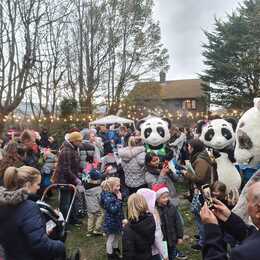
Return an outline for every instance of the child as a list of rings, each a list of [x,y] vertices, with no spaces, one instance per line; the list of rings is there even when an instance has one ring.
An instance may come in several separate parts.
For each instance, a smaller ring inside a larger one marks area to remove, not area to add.
[[[101,161],[102,161],[101,167],[101,171],[103,174],[104,172],[106,176],[112,177],[118,177],[118,169],[117,160],[114,154],[113,149],[113,148],[110,142],[106,142],[105,144],[104,142],[104,156]]]
[[[155,235],[155,239],[154,243],[152,247],[152,256],[151,260],[159,260],[163,259],[164,260],[168,260],[168,256],[167,247],[165,243],[164,241],[163,243],[163,236],[161,228],[161,222],[158,210],[155,208],[156,198],[156,192],[150,189],[146,188],[142,188],[137,191],[137,195],[138,194],[142,195],[145,199],[148,205],[149,212],[154,216],[156,226]]]
[[[110,177],[101,183],[102,192],[101,195],[101,200],[100,202],[102,207],[105,211],[105,218],[103,227],[104,231],[107,235],[106,249],[109,260],[121,259],[119,256],[120,253],[119,248],[119,240],[121,236],[123,216],[123,212],[122,195],[120,191],[120,179],[116,177]]]
[[[211,197],[219,200],[224,204],[231,210],[233,209],[237,202],[239,197],[239,193],[237,191],[237,194],[227,194],[227,188],[225,184],[221,182],[217,181],[213,183],[210,188],[211,190]],[[228,246],[229,245],[232,248],[236,246],[237,245],[237,241],[233,238],[233,236],[228,233],[224,232],[224,240]]]
[[[167,243],[168,251],[168,256],[169,260],[175,259],[177,253],[176,250],[176,245],[183,243],[183,226],[180,217],[176,208],[170,201],[169,191],[167,187],[163,184],[153,184],[153,189],[156,193],[157,203],[157,207],[160,217],[161,221],[161,225],[164,239]]]
[[[219,200],[226,205],[229,209],[233,209],[237,202],[239,197],[239,193],[238,190],[236,194],[233,194],[233,192],[230,192],[230,194],[227,194],[227,189],[225,184],[221,182],[217,181],[213,183],[210,188],[211,190],[211,196]]]
[[[155,221],[153,215],[149,213],[148,206],[145,199],[142,195],[134,193],[129,197],[128,202],[128,219],[129,221],[124,228],[122,246],[123,244],[123,260],[150,260],[152,257],[152,246],[154,242],[155,238]]]
[[[86,166],[83,172],[82,176],[82,180],[86,189],[93,187],[93,185],[95,186],[99,186],[103,177],[102,173],[99,170],[99,162],[94,160],[94,155],[92,154],[88,154],[86,160]]]

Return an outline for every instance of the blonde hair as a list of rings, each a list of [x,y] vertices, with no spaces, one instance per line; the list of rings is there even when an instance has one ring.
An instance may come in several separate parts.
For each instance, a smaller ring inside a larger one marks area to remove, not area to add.
[[[27,166],[23,166],[19,168],[13,167],[8,167],[5,171],[3,180],[4,182],[4,186],[7,190],[11,190],[11,191],[19,189],[24,187],[24,186],[27,182],[31,183],[31,184],[35,182],[39,176],[41,176],[40,171],[35,168]]]
[[[128,145],[129,147],[133,147],[136,146],[136,138],[133,136],[131,136],[128,141]]]
[[[138,221],[140,216],[148,212],[149,211],[147,203],[145,199],[142,195],[134,193],[128,199],[128,218],[131,220]]]
[[[102,190],[108,192],[113,192],[114,186],[119,183],[120,185],[120,179],[116,177],[109,177],[109,178],[102,182],[101,185]]]

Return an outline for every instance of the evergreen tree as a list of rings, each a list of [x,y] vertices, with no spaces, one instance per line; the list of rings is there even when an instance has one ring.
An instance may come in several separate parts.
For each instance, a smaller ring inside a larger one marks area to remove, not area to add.
[[[245,109],[251,106],[253,98],[260,94],[259,82],[260,78],[260,0],[246,0],[235,12],[228,16],[226,20],[222,20],[216,19],[214,32],[204,32],[209,42],[203,45],[204,50],[202,55],[205,57],[204,64],[208,66],[203,75],[201,75],[202,80],[211,84],[207,86],[205,84],[205,90],[210,96],[212,103],[228,107]]]

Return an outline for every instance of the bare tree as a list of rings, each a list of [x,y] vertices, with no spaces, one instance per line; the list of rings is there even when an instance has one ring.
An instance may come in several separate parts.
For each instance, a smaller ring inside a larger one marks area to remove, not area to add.
[[[40,6],[41,2],[40,0],[15,0],[9,1],[1,0],[0,3],[0,107],[1,113],[0,132],[3,131],[4,124],[3,117],[15,110],[22,100],[27,89],[33,86],[28,81],[29,75],[36,60],[36,49],[38,42],[39,29],[41,24],[41,20],[43,16],[43,11]]]
[[[41,33],[40,41],[37,50],[37,60],[31,74],[31,78],[35,83],[34,91],[30,95],[32,110],[36,117],[36,110],[32,108],[35,106],[35,99],[38,100],[38,116],[42,115],[47,116],[54,115],[57,110],[60,98],[64,89],[63,77],[66,70],[65,53],[66,43],[65,45],[66,37],[65,33],[66,31],[67,25],[71,11],[70,7],[71,5],[70,1],[56,1],[46,0],[43,6],[45,6],[45,22],[44,29]]]

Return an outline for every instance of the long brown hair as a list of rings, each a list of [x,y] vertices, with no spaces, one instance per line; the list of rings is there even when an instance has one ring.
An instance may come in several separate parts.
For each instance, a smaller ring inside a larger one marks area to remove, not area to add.
[[[0,159],[0,177],[2,177],[3,176],[6,169],[11,166],[18,167],[22,166],[23,165],[21,156],[18,153],[18,144],[15,142],[11,142],[6,146],[5,151],[5,153],[2,159],[1,161]]]

